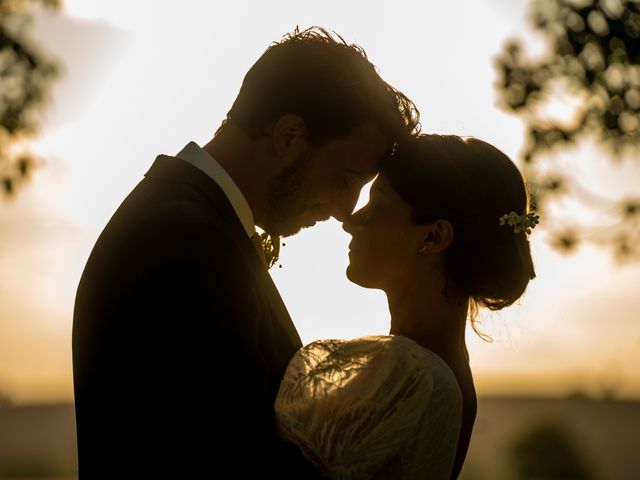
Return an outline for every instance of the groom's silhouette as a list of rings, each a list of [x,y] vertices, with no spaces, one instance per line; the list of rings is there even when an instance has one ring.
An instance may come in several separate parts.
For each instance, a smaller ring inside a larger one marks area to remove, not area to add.
[[[124,201],[98,238],[80,281],[74,313],[73,355],[80,480],[99,478],[277,478],[314,478],[317,474],[295,446],[281,441],[274,427],[273,404],[285,367],[302,342],[252,240],[256,224],[271,235],[288,235],[331,216],[341,220],[352,211],[362,185],[375,175],[377,162],[388,152],[395,140],[417,129],[417,111],[408,99],[381,80],[362,50],[316,28],[293,33],[267,50],[247,73],[236,101],[215,136],[203,149],[191,141],[176,157],[160,155],[143,179]]]

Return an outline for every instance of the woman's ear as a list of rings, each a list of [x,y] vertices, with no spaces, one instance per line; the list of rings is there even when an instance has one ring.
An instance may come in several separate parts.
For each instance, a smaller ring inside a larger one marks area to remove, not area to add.
[[[452,225],[449,221],[442,219],[436,221],[424,226],[422,239],[422,244],[419,250],[421,254],[442,252],[447,249],[452,242],[454,237],[454,229]]]
[[[303,119],[299,115],[291,114],[285,114],[276,121],[271,132],[273,147],[277,157],[284,161],[283,163],[287,164],[296,159],[301,153],[307,149],[307,133]]]

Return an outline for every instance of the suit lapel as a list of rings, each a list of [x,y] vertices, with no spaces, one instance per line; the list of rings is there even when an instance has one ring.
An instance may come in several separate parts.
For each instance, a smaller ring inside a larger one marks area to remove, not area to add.
[[[179,183],[185,182],[194,186],[207,200],[223,219],[232,238],[236,238],[244,256],[250,264],[258,285],[262,290],[266,297],[272,310],[277,324],[276,335],[281,334],[285,335],[289,343],[298,348],[302,347],[302,342],[278,291],[262,260],[258,256],[252,243],[227,197],[217,183],[206,174],[196,167],[178,158],[164,155],[159,155],[145,176],[150,179],[156,178]]]

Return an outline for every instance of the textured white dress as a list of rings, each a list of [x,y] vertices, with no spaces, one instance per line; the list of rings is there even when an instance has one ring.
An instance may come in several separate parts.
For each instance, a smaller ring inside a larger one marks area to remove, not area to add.
[[[298,351],[291,361],[281,384],[275,405],[277,427],[283,438],[298,445],[304,454],[326,477],[334,479],[413,479],[448,480],[453,466],[461,423],[462,396],[454,374],[440,357],[403,336],[369,336],[351,340],[322,340],[311,343]]]

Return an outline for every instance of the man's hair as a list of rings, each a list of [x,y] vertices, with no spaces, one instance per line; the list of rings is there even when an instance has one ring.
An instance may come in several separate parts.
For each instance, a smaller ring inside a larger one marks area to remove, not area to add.
[[[269,127],[285,114],[297,114],[304,120],[309,142],[315,146],[321,146],[330,140],[349,136],[367,120],[371,120],[383,133],[391,146],[394,142],[419,131],[419,112],[413,103],[403,94],[381,79],[375,67],[368,59],[364,50],[356,45],[346,43],[343,38],[320,27],[312,27],[302,31],[296,29],[268,47],[247,73],[238,94],[222,125],[231,122],[255,139],[265,135]]]

